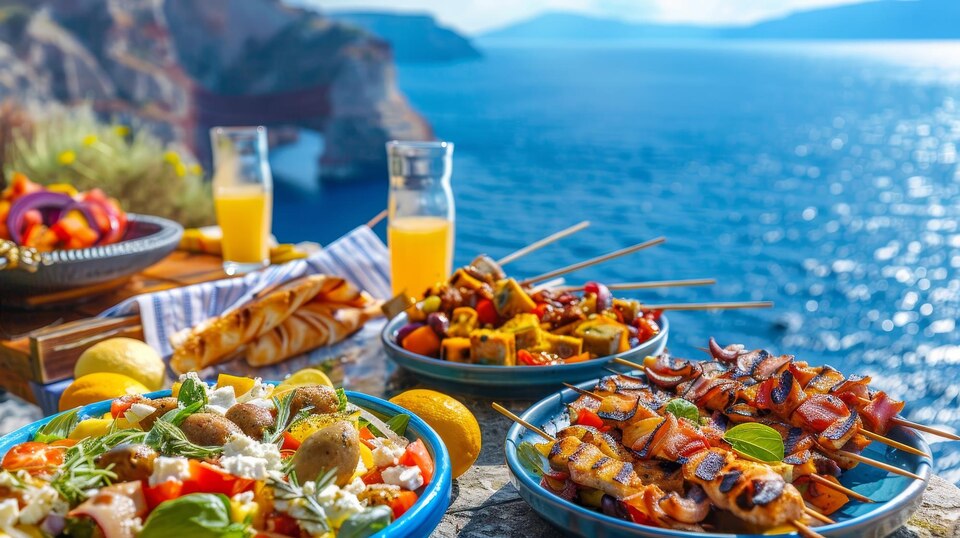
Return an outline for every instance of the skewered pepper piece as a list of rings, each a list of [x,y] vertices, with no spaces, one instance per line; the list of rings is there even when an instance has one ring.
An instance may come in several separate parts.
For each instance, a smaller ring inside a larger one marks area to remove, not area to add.
[[[478,314],[476,310],[470,307],[458,307],[453,310],[447,334],[450,337],[469,337],[470,333],[476,329],[478,325]]]

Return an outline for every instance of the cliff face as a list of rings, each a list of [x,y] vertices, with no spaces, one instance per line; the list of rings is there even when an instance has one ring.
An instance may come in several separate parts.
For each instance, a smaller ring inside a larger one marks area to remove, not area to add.
[[[385,42],[363,31],[307,11],[286,7],[278,0],[138,0],[49,0],[39,9],[31,2],[0,1],[0,97],[71,103],[90,101],[97,110],[112,117],[135,118],[152,126],[162,136],[182,139],[203,157],[208,156],[207,130],[214,125],[238,125],[299,126],[324,132],[326,149],[320,168],[327,178],[344,179],[385,173],[384,142],[392,138],[431,139],[432,130],[397,91],[390,47]]]

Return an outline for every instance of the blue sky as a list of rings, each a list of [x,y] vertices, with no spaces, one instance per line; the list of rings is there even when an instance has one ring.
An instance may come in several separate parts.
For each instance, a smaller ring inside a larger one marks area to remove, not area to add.
[[[637,21],[651,21],[710,25],[731,24],[746,24],[765,19],[778,17],[794,11],[819,7],[861,2],[865,0],[288,0],[290,4],[318,6],[322,9],[370,9],[398,11],[430,12],[445,24],[467,33],[476,34],[551,10],[572,11]]]

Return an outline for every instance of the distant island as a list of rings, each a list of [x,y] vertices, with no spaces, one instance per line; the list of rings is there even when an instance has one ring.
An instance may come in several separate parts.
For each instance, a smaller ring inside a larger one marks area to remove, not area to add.
[[[439,62],[478,58],[482,55],[472,44],[469,39],[453,30],[442,26],[430,14],[413,14],[366,11],[331,11],[324,13],[333,20],[358,27],[389,42],[392,47],[395,61],[399,63],[416,63]]]
[[[574,13],[548,13],[479,35],[481,43],[494,43],[500,41],[584,41],[650,39],[769,39],[812,40],[825,39],[848,40],[935,39],[960,39],[960,0],[879,0],[869,2],[797,12],[778,19],[773,19],[746,26],[706,26],[642,23],[635,23]]]

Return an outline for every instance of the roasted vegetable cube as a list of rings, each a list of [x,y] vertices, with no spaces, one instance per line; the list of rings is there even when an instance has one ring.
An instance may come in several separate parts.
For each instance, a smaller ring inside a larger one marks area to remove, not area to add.
[[[516,365],[516,354],[515,339],[513,334],[486,329],[480,329],[472,332],[470,336],[471,354],[473,361],[478,363],[511,366]]]
[[[498,329],[501,331],[514,334],[517,349],[532,349],[540,345],[542,336],[539,318],[534,314],[517,314]]]
[[[581,338],[571,336],[557,335],[549,333],[543,333],[542,342],[537,350],[554,354],[564,359],[581,354],[583,342]]]
[[[466,288],[472,290],[480,290],[483,286],[483,282],[480,280],[472,276],[462,269],[458,269],[450,279],[450,284],[456,288]]]
[[[634,319],[642,314],[641,304],[636,300],[622,299],[613,299],[613,309],[619,311],[623,318],[623,322],[627,324],[632,324]]]
[[[448,337],[441,342],[441,358],[448,361],[464,363],[472,362],[471,355],[471,343],[470,338],[464,337]]]
[[[452,312],[449,325],[447,332],[448,336],[459,337],[469,337],[470,333],[478,327],[478,314],[476,310],[470,307],[457,307]]]
[[[574,331],[574,335],[583,339],[583,346],[584,350],[601,357],[629,350],[629,334],[626,326],[605,316],[596,316],[580,324]]]
[[[514,279],[508,278],[497,282],[495,286],[493,303],[498,314],[501,318],[511,318],[517,314],[532,312],[537,305]]]

